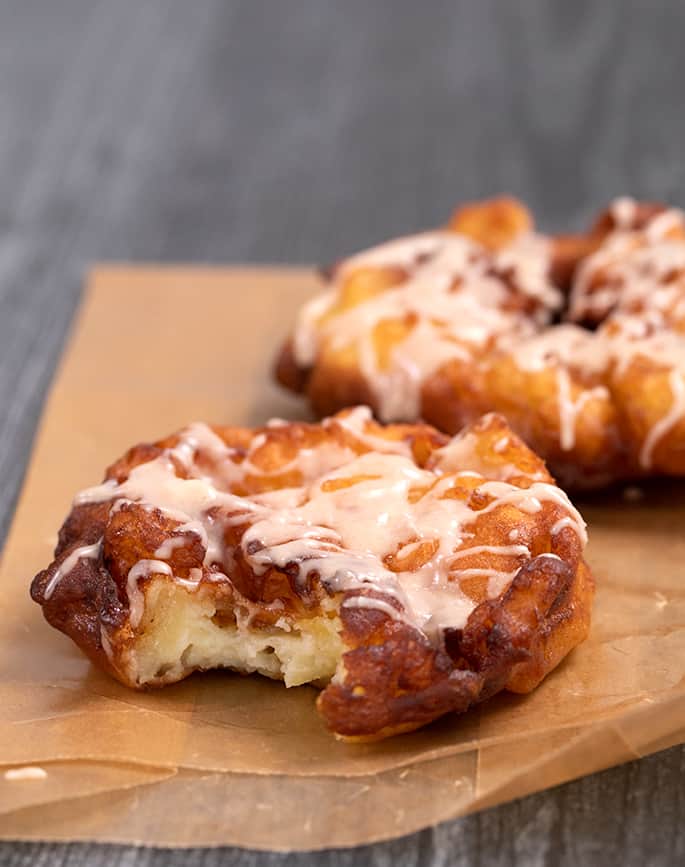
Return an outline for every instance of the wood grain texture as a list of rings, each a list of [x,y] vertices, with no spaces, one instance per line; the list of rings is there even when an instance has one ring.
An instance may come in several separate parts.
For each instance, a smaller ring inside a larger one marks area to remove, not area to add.
[[[5,0],[0,6],[0,488],[0,535],[4,537],[30,448],[35,424],[78,299],[84,270],[96,259],[305,262],[332,259],[378,239],[441,221],[458,200],[508,189],[530,202],[546,226],[578,225],[610,196],[623,192],[685,204],[683,4],[678,0],[521,0],[437,1],[355,0],[344,4],[314,0],[59,0]],[[235,850],[168,852],[121,847],[1,844],[1,865],[331,865],[467,865],[676,864],[685,860],[684,749],[678,748],[394,843],[316,856],[268,856]]]

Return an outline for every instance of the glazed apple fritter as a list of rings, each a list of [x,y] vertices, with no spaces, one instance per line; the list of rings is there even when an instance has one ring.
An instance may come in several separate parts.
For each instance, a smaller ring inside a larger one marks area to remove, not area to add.
[[[272,422],[256,430],[195,424],[157,443],[136,446],[108,469],[103,483],[78,494],[59,535],[54,561],[33,580],[32,594],[49,622],[72,638],[93,661],[133,689],[173,683],[198,670],[224,668],[282,679],[288,687],[309,682],[323,688],[316,706],[335,735],[352,739],[378,738],[417,728],[450,711],[460,712],[504,689],[524,693],[533,689],[588,632],[593,583],[583,557],[585,526],[581,517],[538,459],[497,415],[487,415],[451,439],[424,424],[382,426],[373,421],[369,408],[357,407],[316,424]]]
[[[452,434],[490,410],[502,413],[517,433],[546,460],[564,487],[593,488],[618,480],[658,474],[685,475],[685,223],[682,211],[626,199],[615,200],[586,235],[545,237],[535,232],[531,214],[516,200],[504,198],[462,207],[445,228],[395,240],[338,264],[324,293],[305,306],[277,364],[276,377],[289,388],[306,394],[317,413],[325,414],[358,402],[368,403],[380,420],[411,422],[421,418]]]

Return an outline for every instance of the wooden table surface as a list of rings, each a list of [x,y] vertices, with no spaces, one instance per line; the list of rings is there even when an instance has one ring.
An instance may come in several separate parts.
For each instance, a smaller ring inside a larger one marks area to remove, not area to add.
[[[545,227],[577,226],[610,197],[622,192],[685,204],[685,113],[683,106],[685,4],[678,1],[464,0],[460,2],[401,0],[243,0],[5,0],[0,5],[0,408],[0,533],[4,538],[31,446],[34,429],[90,263],[105,259],[212,262],[304,262],[329,260],[387,236],[436,224],[461,200],[509,190],[529,200]],[[388,844],[316,855],[268,856],[232,849],[180,852],[86,845],[1,844],[2,865],[353,865],[580,864],[663,865],[685,862],[685,749],[676,749]]]

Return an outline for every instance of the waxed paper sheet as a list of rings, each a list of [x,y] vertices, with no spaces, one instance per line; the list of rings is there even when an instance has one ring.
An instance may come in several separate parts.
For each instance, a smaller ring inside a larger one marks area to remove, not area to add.
[[[313,687],[290,689],[264,679],[219,673],[194,676],[181,684],[148,693],[131,692],[93,668],[67,638],[48,627],[27,594],[31,576],[49,562],[57,531],[76,490],[99,481],[104,467],[135,441],[155,439],[195,419],[252,425],[273,417],[307,417],[306,407],[270,382],[271,360],[299,305],[317,287],[313,273],[302,269],[107,267],[94,274],[47,404],[0,571],[0,599],[5,623],[0,638],[0,838],[83,839],[168,845],[243,845],[271,850],[357,844],[394,837],[685,741],[685,603],[681,565],[685,560],[685,485],[666,481],[642,486],[640,500],[619,489],[579,501],[590,528],[589,558],[598,582],[592,634],[531,696],[501,695],[466,715],[447,717],[421,731],[376,744],[352,745],[335,742],[315,713]],[[43,779],[6,780],[6,769],[36,764],[48,773]]]

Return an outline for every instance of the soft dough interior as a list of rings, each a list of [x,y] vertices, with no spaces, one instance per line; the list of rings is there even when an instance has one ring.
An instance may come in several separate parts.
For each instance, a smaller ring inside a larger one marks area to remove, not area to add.
[[[131,662],[138,685],[172,683],[188,675],[191,671],[226,668],[245,673],[257,672],[268,677],[283,680],[288,687],[310,682],[325,683],[334,675],[344,649],[340,634],[340,623],[335,602],[331,600],[328,609],[320,616],[298,618],[293,624],[283,623],[283,628],[258,628],[236,623],[234,618],[218,611],[209,593],[189,591],[166,580],[155,580],[146,587],[145,611],[135,640]]]

